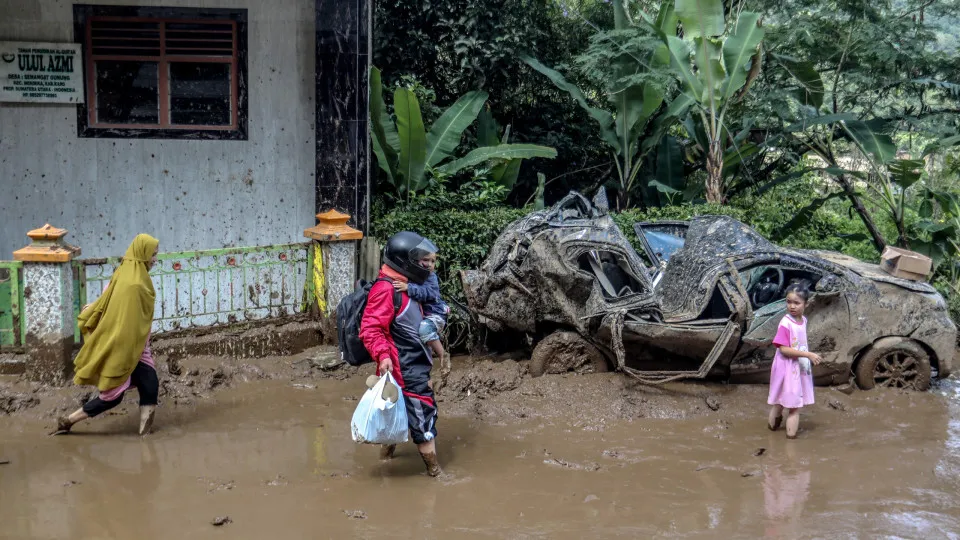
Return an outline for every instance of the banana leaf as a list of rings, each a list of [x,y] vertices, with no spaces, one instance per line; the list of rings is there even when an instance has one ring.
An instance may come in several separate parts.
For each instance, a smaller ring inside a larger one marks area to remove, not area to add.
[[[550,79],[556,87],[568,93],[600,126],[601,138],[618,153],[621,151],[621,146],[614,128],[614,118],[610,112],[591,106],[582,91],[575,85],[566,80],[560,73],[544,65],[536,59],[528,55],[521,55],[521,59],[531,67]]]
[[[501,144],[497,146],[476,148],[463,157],[437,168],[443,174],[452,175],[465,168],[474,166],[490,160],[501,160],[524,159],[540,157],[553,159],[557,154],[556,149],[548,147],[530,144]]]
[[[405,190],[409,193],[421,190],[427,185],[424,175],[426,163],[426,135],[419,104],[415,95],[411,90],[404,88],[398,88],[394,94],[394,104],[397,121],[400,144],[398,171]]]
[[[381,72],[373,66],[370,73],[370,94],[369,101],[371,139],[373,150],[376,156],[379,167],[386,173],[388,181],[391,185],[396,185],[395,168],[397,164],[400,142],[394,124],[386,112],[382,94]]]
[[[463,133],[476,119],[488,97],[488,93],[481,91],[471,91],[464,95],[451,106],[435,121],[426,137],[426,165],[431,167],[451,157],[459,144]]]
[[[759,23],[760,14],[752,12],[742,12],[739,17],[734,33],[723,42],[723,60],[727,75],[722,92],[723,100],[729,99],[746,84],[749,70],[749,64],[764,36],[764,30]]]
[[[723,34],[725,26],[723,4],[722,0],[676,0],[676,14],[683,26],[684,37],[691,39],[703,36],[712,37]]]
[[[867,153],[871,155],[881,163],[887,163],[895,157],[897,148],[894,142],[890,136],[876,131],[881,124],[878,122],[846,121],[844,124],[845,129],[852,139]]]

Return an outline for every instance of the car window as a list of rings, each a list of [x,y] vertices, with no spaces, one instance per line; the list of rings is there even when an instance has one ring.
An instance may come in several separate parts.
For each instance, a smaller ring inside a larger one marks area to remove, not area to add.
[[[754,310],[758,310],[784,299],[785,288],[790,284],[799,280],[805,280],[811,289],[822,279],[823,273],[814,271],[805,265],[801,265],[796,261],[791,261],[792,264],[762,264],[742,269],[738,272],[741,280],[741,284],[748,295],[751,304]]]
[[[598,282],[606,298],[613,299],[633,294],[644,293],[646,289],[639,278],[635,275],[626,257],[617,252],[600,250],[593,250],[582,253],[578,258],[578,263],[580,270],[593,276]]]
[[[638,223],[633,227],[638,236],[642,235],[645,247],[650,250],[652,256],[657,264],[664,264],[668,262],[672,255],[684,246],[687,231],[690,225],[686,222],[680,222],[670,221],[658,223]]]

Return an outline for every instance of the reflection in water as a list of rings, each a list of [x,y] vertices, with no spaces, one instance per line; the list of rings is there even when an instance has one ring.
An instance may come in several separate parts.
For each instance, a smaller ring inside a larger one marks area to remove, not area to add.
[[[763,482],[764,507],[766,519],[765,536],[772,538],[796,538],[801,536],[802,528],[800,521],[810,490],[811,472],[807,464],[797,457],[796,444],[787,443],[785,447],[786,463],[780,463],[769,466],[765,471]]]
[[[138,445],[126,445],[123,452],[117,453],[115,448],[106,448],[107,442],[92,446],[70,445],[67,452],[70,457],[71,467],[83,475],[84,494],[71,494],[69,508],[72,538],[82,539],[95,538],[113,538],[122,536],[122,532],[114,529],[114,520],[111,516],[121,515],[133,517],[129,521],[140,522],[144,539],[154,538],[152,531],[163,528],[153,521],[154,498],[161,479],[161,469],[153,442],[145,439]],[[97,452],[98,448],[104,448],[107,452]]]

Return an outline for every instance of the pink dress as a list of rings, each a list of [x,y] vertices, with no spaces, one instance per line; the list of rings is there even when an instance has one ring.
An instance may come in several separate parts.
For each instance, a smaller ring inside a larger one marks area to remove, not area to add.
[[[804,373],[798,360],[784,356],[778,349],[775,355],[771,369],[770,387],[768,401],[768,405],[780,405],[789,409],[799,408],[814,403],[814,389],[812,373]],[[803,351],[808,351],[806,329],[807,320],[804,316],[801,323],[796,321],[789,315],[785,315],[780,322],[777,333],[773,341],[773,345],[779,347],[788,347]]]
[[[131,378],[128,377],[126,381],[118,387],[105,391],[99,392],[99,397],[102,401],[109,402],[114,401],[124,394],[124,392],[130,388],[131,384]],[[155,369],[155,364],[152,355],[150,344],[150,336],[148,335],[146,343],[139,362],[147,365],[154,369]]]

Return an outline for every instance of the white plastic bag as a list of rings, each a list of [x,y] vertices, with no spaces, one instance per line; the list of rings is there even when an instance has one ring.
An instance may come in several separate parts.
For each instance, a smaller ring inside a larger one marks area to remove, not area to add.
[[[805,374],[812,374],[812,368],[810,359],[806,357],[800,357],[798,359],[801,372]]]
[[[402,391],[390,373],[386,373],[372,388],[368,389],[360,401],[353,415],[351,424],[353,441],[360,443],[381,444],[394,444],[406,442],[408,438],[408,428],[407,415]],[[398,397],[396,403],[384,399],[383,394],[384,387],[389,384],[396,387]]]

